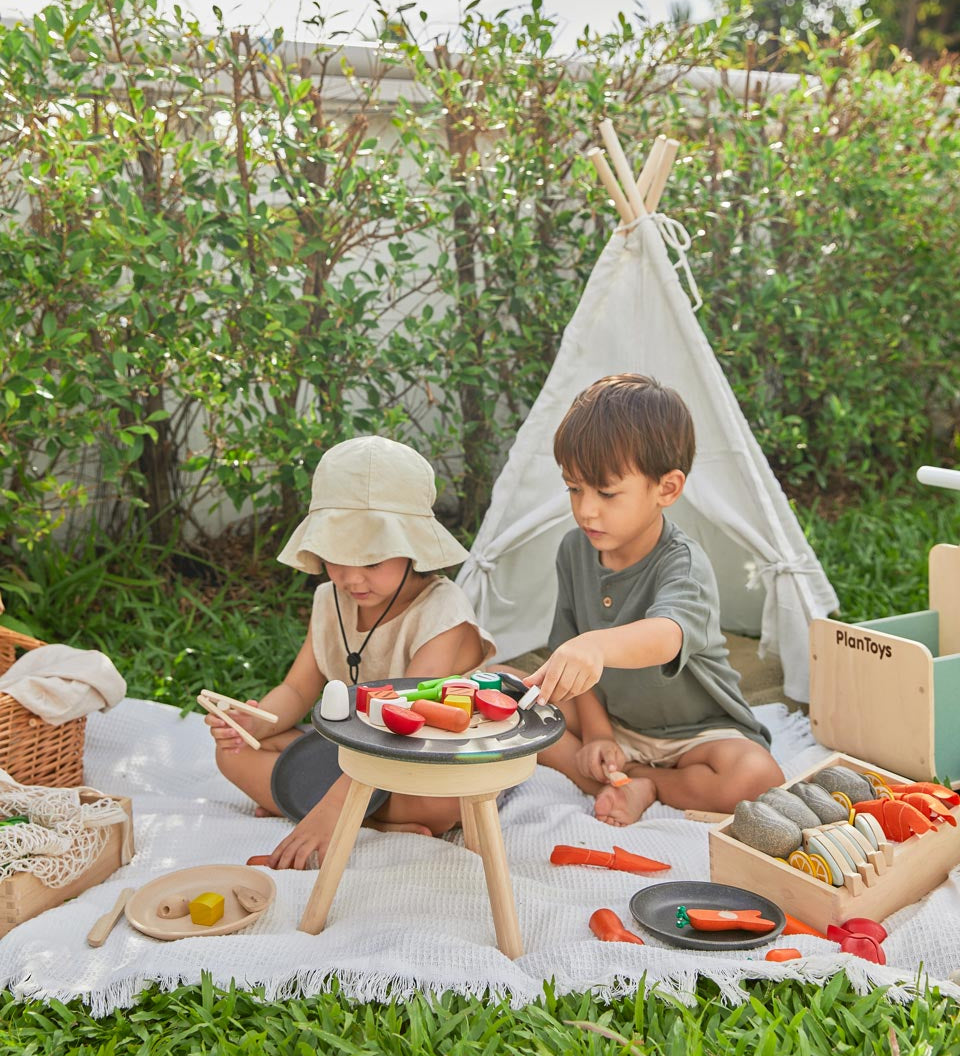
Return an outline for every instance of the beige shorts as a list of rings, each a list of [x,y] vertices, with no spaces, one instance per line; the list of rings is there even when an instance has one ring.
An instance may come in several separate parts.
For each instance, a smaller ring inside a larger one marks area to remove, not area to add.
[[[705,730],[693,737],[677,739],[648,737],[613,721],[614,738],[625,754],[628,762],[633,762],[652,767],[674,767],[682,756],[691,749],[707,742],[726,739],[747,739],[741,730],[733,728],[719,728]]]

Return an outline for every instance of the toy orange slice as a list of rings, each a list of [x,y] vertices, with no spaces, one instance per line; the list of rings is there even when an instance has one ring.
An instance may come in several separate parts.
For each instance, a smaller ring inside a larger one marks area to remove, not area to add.
[[[822,881],[826,883],[832,883],[832,878],[830,868],[825,858],[818,854],[810,854],[809,857],[811,865],[811,874],[814,878]]]
[[[801,850],[797,850],[791,853],[787,861],[790,866],[809,875],[813,875],[813,869],[810,857],[807,853]]]
[[[854,815],[851,799],[843,792],[841,791],[835,791],[830,795],[848,811],[848,821],[852,823]]]

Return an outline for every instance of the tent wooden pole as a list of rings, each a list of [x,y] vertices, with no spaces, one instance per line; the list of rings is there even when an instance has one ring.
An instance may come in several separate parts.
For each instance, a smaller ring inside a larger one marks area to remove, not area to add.
[[[665,141],[658,168],[645,199],[645,206],[648,212],[655,213],[666,184],[667,179],[679,149],[679,141],[671,138]]]
[[[625,154],[610,119],[604,119],[599,126],[600,133],[611,159],[615,171],[623,187],[635,218],[639,218],[647,214],[642,198],[637,190],[636,182]]]
[[[649,155],[637,180],[637,190],[641,197],[645,199],[656,174],[659,169],[660,162],[666,142],[666,136],[660,135],[655,140]]]
[[[623,222],[627,224],[632,223],[634,218],[631,209],[601,148],[596,147],[587,152],[587,156],[593,164],[605,188],[612,199]]]

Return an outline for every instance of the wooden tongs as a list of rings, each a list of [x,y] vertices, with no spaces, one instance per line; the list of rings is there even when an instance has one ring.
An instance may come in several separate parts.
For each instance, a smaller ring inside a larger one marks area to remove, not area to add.
[[[667,870],[670,865],[629,852],[620,847],[614,846],[613,851],[609,852],[566,845],[555,845],[550,857],[551,863],[557,865],[582,865],[597,866],[613,870],[638,873]]]
[[[221,694],[203,688],[196,699],[199,704],[206,710],[219,718],[238,733],[243,740],[253,749],[258,750],[261,746],[259,741],[227,714],[228,710],[238,711],[258,717],[275,724],[279,721],[277,716],[260,708]]]

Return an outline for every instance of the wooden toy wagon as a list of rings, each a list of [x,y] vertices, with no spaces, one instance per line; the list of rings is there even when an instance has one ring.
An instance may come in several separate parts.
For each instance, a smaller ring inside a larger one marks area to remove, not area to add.
[[[810,722],[816,738],[826,746],[862,758],[918,781],[938,777],[942,780],[960,781],[960,545],[936,544],[929,554],[929,609],[855,624],[827,619],[813,620],[810,629]],[[960,471],[925,467],[918,470],[918,479],[925,484],[960,490]]]

